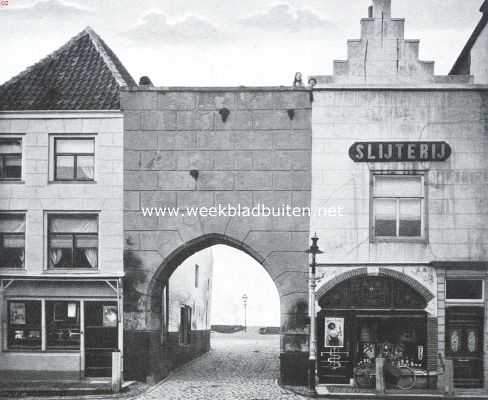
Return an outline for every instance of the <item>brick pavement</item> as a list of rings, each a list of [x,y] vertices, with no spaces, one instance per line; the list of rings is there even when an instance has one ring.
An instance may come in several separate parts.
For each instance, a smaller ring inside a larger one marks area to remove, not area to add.
[[[236,399],[243,400],[292,400],[305,398],[278,386],[277,381],[279,374],[279,335],[259,335],[254,328],[247,333],[242,332],[231,335],[212,333],[212,350],[206,354],[175,372],[168,378],[137,398],[137,400],[177,400],[181,399],[190,400],[232,400]]]

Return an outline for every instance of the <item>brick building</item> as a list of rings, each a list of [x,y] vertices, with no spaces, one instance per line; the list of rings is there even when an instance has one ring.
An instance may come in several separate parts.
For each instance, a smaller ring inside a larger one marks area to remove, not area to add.
[[[103,41],[89,27],[55,52],[12,79],[0,86],[0,309],[1,320],[0,380],[50,380],[77,379],[87,376],[111,376],[111,351],[122,350],[122,331],[123,221],[123,118],[119,104],[119,87],[134,83],[131,77]]]
[[[435,76],[433,62],[418,61],[419,41],[404,39],[404,19],[391,18],[391,0],[374,0],[368,18],[361,20],[361,39],[348,41],[348,60],[335,62],[333,76],[315,76],[312,133],[312,207],[338,203],[344,206],[345,216],[341,218],[313,218],[310,232],[317,232],[324,254],[319,256],[321,280],[316,295],[320,310],[318,314],[318,380],[324,384],[350,384],[358,368],[375,369],[375,359],[380,356],[396,358],[396,364],[412,366],[417,376],[416,387],[434,389],[445,380],[443,365],[453,359],[455,387],[488,389],[486,301],[485,294],[488,239],[486,232],[486,182],[488,137],[486,127],[487,87],[475,83],[487,82],[473,54],[486,55],[486,45],[476,53],[473,46],[472,77],[466,69],[456,75]]]

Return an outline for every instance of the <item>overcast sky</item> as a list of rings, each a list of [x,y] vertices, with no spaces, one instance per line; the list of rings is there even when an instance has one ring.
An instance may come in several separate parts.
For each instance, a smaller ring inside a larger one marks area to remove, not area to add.
[[[223,245],[212,246],[214,260],[213,291],[212,295],[211,324],[244,325],[244,309],[242,297],[245,293],[248,297],[247,316],[248,326],[280,326],[280,302],[278,292],[270,276],[261,265],[250,256],[239,250]]]
[[[346,40],[359,37],[359,19],[366,16],[370,0],[91,0],[9,0],[9,6],[0,7],[0,55],[0,82],[3,82],[56,49],[88,25],[95,29],[115,52],[136,80],[142,75],[149,75],[157,86],[259,85],[290,85],[296,70],[308,75],[331,73],[332,59],[343,59],[346,54]],[[406,17],[406,37],[421,40],[421,59],[436,61],[436,74],[444,74],[448,72],[481,16],[478,10],[483,0],[393,0],[393,17]]]

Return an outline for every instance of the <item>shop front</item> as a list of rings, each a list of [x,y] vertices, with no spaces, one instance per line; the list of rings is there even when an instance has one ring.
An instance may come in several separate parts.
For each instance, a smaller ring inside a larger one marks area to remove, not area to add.
[[[402,280],[382,275],[362,275],[345,280],[330,289],[318,299],[321,310],[318,314],[318,363],[317,368],[319,383],[333,385],[352,385],[356,387],[374,389],[376,385],[377,359],[381,359],[384,365],[386,388],[435,388],[435,376],[429,370],[429,365],[436,362],[428,359],[437,356],[428,351],[428,315],[426,308],[430,299]],[[412,375],[407,377],[406,371]]]
[[[113,280],[89,279],[45,279],[11,278],[1,280],[1,299],[2,327],[1,332],[2,350],[0,354],[0,377],[2,381],[34,380],[78,380],[90,377],[112,377],[112,352],[119,352],[122,347],[121,294],[120,282],[117,278]]]

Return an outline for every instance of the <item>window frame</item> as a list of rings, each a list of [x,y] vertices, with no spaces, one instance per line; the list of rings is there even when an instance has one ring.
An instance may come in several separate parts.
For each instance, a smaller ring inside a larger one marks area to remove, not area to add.
[[[49,212],[46,216],[46,231],[47,245],[46,258],[47,270],[51,272],[68,271],[83,271],[98,272],[100,269],[100,222],[99,213],[90,211],[84,212],[64,212]],[[49,229],[50,218],[58,216],[69,216],[78,217],[82,216],[87,217],[95,217],[97,222],[97,233],[93,233],[61,232],[51,233]],[[93,236],[97,235],[97,268],[91,267],[88,268],[84,267],[75,267],[75,246],[77,237]],[[71,251],[72,267],[56,267],[51,265],[51,261],[49,256],[51,247],[50,243],[52,235],[61,236],[71,236]]]
[[[445,299],[446,303],[455,304],[463,303],[472,304],[484,304],[486,298],[485,293],[486,295],[486,284],[485,280],[481,277],[477,278],[478,277],[446,277],[445,281],[444,290]],[[481,281],[481,285],[482,293],[481,299],[471,299],[467,298],[463,299],[458,299],[448,298],[447,293],[447,286],[449,280],[456,281]]]
[[[22,181],[23,173],[23,142],[22,138],[18,137],[0,137],[0,143],[3,141],[19,141],[21,149],[20,148],[20,153],[0,153],[0,164],[3,168],[0,168],[0,182],[17,182]],[[20,157],[20,177],[7,177],[2,175],[2,171],[5,171],[6,157]]]
[[[95,182],[95,137],[71,137],[54,137],[53,150],[53,181],[58,182]],[[93,141],[93,153],[84,153],[80,152],[72,153],[58,153],[58,142],[63,140],[89,141]],[[58,157],[73,157],[73,178],[59,178],[57,173],[58,161]],[[78,157],[86,157],[90,155],[93,159],[93,178],[80,178],[77,176],[78,172]]]
[[[24,241],[23,253],[23,259],[21,267],[8,267],[2,268],[0,265],[0,272],[5,271],[21,271],[26,269],[25,263],[26,247],[26,235],[27,227],[26,225],[23,233],[15,232],[0,232],[0,253],[4,248],[4,235],[23,237]],[[12,212],[8,211],[9,212],[0,211],[0,215],[18,215],[24,217],[24,224],[27,225],[27,217],[26,212],[22,211],[16,211]]]
[[[426,171],[417,170],[415,171],[372,171],[370,175],[370,208],[369,212],[370,220],[370,243],[381,242],[428,243],[428,190],[427,175]],[[376,177],[386,177],[393,177],[401,179],[416,177],[420,178],[420,183],[422,192],[420,197],[414,197],[410,196],[406,197],[392,196],[375,196],[375,181]],[[396,200],[396,218],[395,222],[396,232],[396,236],[377,236],[375,233],[375,213],[374,208],[376,199],[387,200]],[[400,224],[400,200],[420,200],[421,216],[421,236],[399,236]]]

